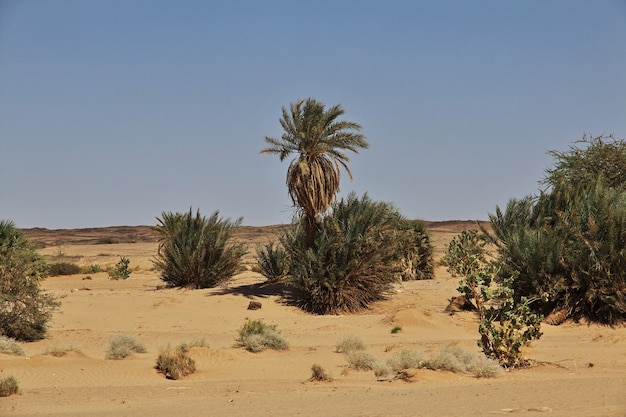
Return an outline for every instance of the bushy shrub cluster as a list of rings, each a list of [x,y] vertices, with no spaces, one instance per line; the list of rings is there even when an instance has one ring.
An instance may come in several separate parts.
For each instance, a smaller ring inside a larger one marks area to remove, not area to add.
[[[240,226],[242,219],[234,221],[220,217],[218,210],[209,217],[200,216],[199,209],[194,217],[191,210],[186,213],[178,213],[164,212],[155,229],[160,234],[160,240],[157,256],[153,262],[161,271],[161,279],[171,286],[179,287],[202,288],[214,287],[231,279],[234,275],[242,270],[241,259],[248,252],[245,244],[237,242],[229,243],[229,239],[234,231]]]
[[[19,394],[20,392],[19,386],[18,382],[16,378],[12,376],[9,376],[4,378],[0,379],[0,397],[7,397],[15,394]]]
[[[239,336],[236,341],[238,346],[242,347],[251,352],[255,353],[263,351],[267,349],[280,350],[287,350],[289,347],[288,343],[282,335],[276,329],[277,325],[270,325],[265,323],[261,320],[249,320],[239,330]]]
[[[274,242],[271,242],[264,246],[260,246],[257,248],[256,261],[257,261],[253,268],[254,271],[259,273],[266,277],[268,283],[274,283],[283,281],[289,275],[289,261],[286,250],[281,245]]]
[[[567,153],[551,152],[556,160],[555,167],[547,171],[546,189],[537,196],[511,200],[503,213],[498,207],[490,219],[495,237],[493,241],[498,247],[501,280],[510,280],[517,301],[522,297],[540,299],[538,306],[543,313],[560,312],[563,317],[570,317],[577,320],[582,318],[607,324],[614,324],[626,319],[626,207],[626,142],[602,136],[595,138],[585,137],[582,142],[585,146],[573,145]]]
[[[125,334],[120,334],[115,336],[110,340],[109,347],[104,358],[118,360],[123,359],[134,353],[145,353],[146,349],[144,345],[138,341],[135,337]]]
[[[312,245],[306,246],[305,232],[298,218],[294,222],[292,228],[281,237],[281,243],[290,262],[289,268],[290,276],[286,281],[292,290],[289,295],[293,302],[305,310],[320,314],[335,314],[342,311],[356,311],[386,297],[393,283],[404,277],[419,278],[432,277],[432,263],[430,246],[421,225],[409,223],[392,204],[372,201],[366,194],[360,198],[351,193],[347,198],[333,204],[330,213],[318,221],[316,237]],[[420,265],[428,265],[423,271],[415,272]],[[410,275],[406,272],[409,263]],[[428,259],[418,259],[423,256]]]
[[[157,358],[156,365],[155,367],[158,372],[164,374],[166,378],[175,380],[180,379],[195,372],[196,370],[196,364],[194,359],[189,356],[189,351],[190,347],[184,343],[174,347],[169,346],[161,350]]]
[[[4,220],[0,224],[0,334],[18,340],[33,341],[44,337],[47,324],[51,317],[54,310],[59,304],[54,297],[43,292],[40,287],[40,282],[47,276],[47,265],[45,261],[26,238],[15,226],[13,222]]]

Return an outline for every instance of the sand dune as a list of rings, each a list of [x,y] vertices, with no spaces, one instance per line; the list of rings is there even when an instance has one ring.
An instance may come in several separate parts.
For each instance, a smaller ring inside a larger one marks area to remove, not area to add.
[[[394,296],[361,313],[332,316],[313,316],[283,303],[278,288],[260,286],[264,278],[250,271],[238,275],[228,287],[202,290],[160,289],[162,284],[150,261],[157,245],[147,229],[91,229],[87,232],[27,230],[32,239],[48,243],[40,252],[55,259],[67,259],[82,265],[114,265],[121,255],[129,257],[134,273],[126,281],[111,281],[105,273],[48,278],[43,287],[60,297],[63,305],[55,314],[46,340],[22,344],[27,353],[25,357],[0,355],[0,376],[13,375],[18,379],[23,395],[0,398],[0,415],[7,416],[243,416],[478,416],[509,414],[529,416],[626,416],[626,328],[569,323],[558,326],[543,325],[544,336],[525,352],[539,362],[535,368],[508,372],[498,378],[483,379],[441,371],[415,370],[411,383],[399,380],[377,381],[373,372],[347,370],[344,355],[335,352],[336,341],[345,335],[357,335],[365,342],[368,352],[382,360],[405,347],[432,353],[449,343],[477,352],[477,318],[470,312],[451,314],[443,312],[458,283],[440,266],[434,280],[403,283]],[[291,345],[289,351],[253,353],[234,347],[237,330],[247,319],[260,319],[276,325]],[[197,372],[182,380],[167,380],[153,368],[160,347],[204,338],[209,347],[193,347],[191,353],[197,364]],[[110,338],[121,333],[133,335],[145,345],[148,351],[119,361],[104,359]],[[429,224],[438,257],[442,254],[448,241],[468,223],[449,222]],[[275,229],[247,228],[238,237],[252,244],[268,240]],[[312,363],[318,363],[333,376],[334,382],[309,382]],[[61,357],[44,354],[57,346],[70,346],[76,349]],[[246,309],[251,299],[262,302],[261,310]],[[106,236],[120,243],[96,244]],[[402,332],[390,333],[393,326],[402,326]]]

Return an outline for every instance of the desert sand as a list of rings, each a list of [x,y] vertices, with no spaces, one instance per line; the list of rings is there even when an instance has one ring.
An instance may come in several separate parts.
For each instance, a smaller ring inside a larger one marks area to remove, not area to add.
[[[368,352],[383,360],[404,347],[431,353],[450,343],[477,353],[477,318],[473,312],[446,313],[444,309],[456,292],[457,280],[439,265],[434,280],[405,282],[393,296],[360,313],[331,316],[314,316],[282,302],[279,287],[263,286],[264,277],[249,270],[236,276],[227,287],[201,290],[166,289],[151,265],[157,246],[154,234],[146,227],[47,231],[43,229],[25,230],[32,239],[46,245],[39,251],[53,260],[74,262],[80,265],[114,265],[122,255],[129,258],[133,273],[128,280],[111,281],[106,273],[47,278],[42,287],[59,297],[62,304],[53,317],[45,340],[21,344],[27,356],[0,355],[0,377],[15,376],[23,393],[0,399],[0,416],[151,416],[481,416],[513,414],[523,416],[626,416],[626,327],[608,327],[568,322],[558,326],[542,325],[543,337],[524,352],[538,364],[530,369],[508,371],[496,378],[483,379],[443,371],[415,370],[410,382],[399,379],[378,381],[372,371],[349,371],[344,356],[334,351],[338,340],[347,335],[356,335],[366,343]],[[250,353],[234,346],[238,330],[247,319],[260,319],[276,325],[291,345],[289,351]],[[153,367],[160,348],[204,338],[209,347],[195,347],[190,351],[197,364],[197,372],[181,380],[168,380]],[[104,359],[111,337],[122,333],[135,336],[148,350],[119,361]],[[470,222],[429,223],[437,260],[441,257],[450,239]],[[255,244],[269,240],[278,227],[245,227],[236,237],[249,243],[251,251],[245,262],[252,264]],[[317,362],[335,379],[331,382],[310,382],[311,366]],[[44,354],[60,346],[76,349],[60,357]],[[250,300],[261,301],[261,310],[247,310]],[[391,334],[393,326],[403,327],[399,333]]]

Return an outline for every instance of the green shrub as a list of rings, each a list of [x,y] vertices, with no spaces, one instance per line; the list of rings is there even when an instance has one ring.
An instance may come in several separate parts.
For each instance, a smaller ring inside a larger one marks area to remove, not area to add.
[[[79,274],[82,272],[81,268],[77,264],[65,262],[60,262],[58,263],[53,263],[49,265],[48,276],[72,275]]]
[[[101,266],[97,264],[93,264],[93,265],[84,266],[81,271],[82,273],[87,274],[93,274],[97,273],[102,272],[102,270]]]
[[[434,268],[435,264],[433,256],[433,248],[430,242],[430,237],[427,231],[425,223],[421,221],[407,221],[402,225],[406,231],[398,242],[402,256],[400,260],[401,271],[400,274],[402,280],[422,280],[434,278]]]
[[[4,336],[0,336],[0,353],[16,356],[23,356],[25,353],[23,349],[16,340]]]
[[[595,138],[585,137],[582,142],[586,147],[572,146],[568,153],[550,152],[555,158],[555,167],[548,170],[544,184],[548,187],[537,196],[510,200],[504,213],[498,208],[490,218],[494,235],[493,241],[497,244],[501,270],[498,279],[510,281],[516,298],[539,299],[532,307],[534,311],[546,313],[557,312],[564,318],[583,319],[611,325],[626,320],[626,219],[626,142],[603,136]]]
[[[11,221],[2,220],[0,224],[0,334],[17,340],[32,341],[44,338],[48,321],[51,319],[54,309],[58,307],[59,303],[53,296],[42,292],[39,282],[47,276],[47,266],[45,260],[41,257],[30,243]]]
[[[415,238],[415,230],[407,227],[407,223],[394,206],[388,203],[374,202],[365,194],[361,199],[352,193],[348,198],[333,204],[331,212],[318,221],[318,232],[312,245],[307,247],[305,233],[300,221],[295,220],[291,228],[280,238],[290,260],[290,276],[286,283],[292,288],[288,296],[292,302],[305,310],[319,314],[334,314],[344,311],[356,311],[368,307],[371,303],[385,298],[390,292],[391,284],[399,279],[403,270],[402,262]]]
[[[239,336],[237,340],[237,345],[244,348],[249,351],[255,353],[268,349],[279,350],[285,350],[289,347],[287,342],[283,337],[276,329],[277,325],[269,325],[260,320],[249,320],[239,330]]]
[[[463,230],[460,235],[452,239],[443,260],[452,276],[462,276],[458,289],[469,300],[474,300],[479,317],[479,329],[480,338],[478,343],[487,357],[497,360],[502,365],[508,367],[521,367],[530,364],[522,355],[521,348],[541,337],[540,325],[544,317],[530,311],[530,304],[538,300],[524,297],[516,298],[511,279],[502,280],[499,284],[494,284],[499,272],[498,264],[493,259],[488,259],[485,247],[487,236],[475,230]]]
[[[196,368],[195,360],[189,356],[189,346],[184,343],[174,348],[170,346],[161,350],[157,358],[155,369],[160,373],[164,374],[166,378],[175,380],[180,379],[195,372]]]
[[[282,246],[271,241],[268,245],[257,247],[256,264],[253,268],[254,271],[259,273],[266,277],[268,282],[271,283],[279,282],[285,279],[289,273],[289,260],[286,252]]]
[[[161,271],[161,279],[171,286],[179,287],[204,288],[214,287],[231,279],[234,275],[242,270],[242,257],[248,252],[245,244],[237,242],[229,244],[229,239],[242,222],[241,218],[236,221],[219,217],[219,211],[214,212],[209,218],[201,216],[199,210],[194,217],[191,210],[187,213],[163,213],[156,230],[160,236],[157,258],[153,262]]]
[[[353,335],[348,335],[339,340],[336,345],[336,353],[349,353],[355,351],[360,351],[365,350],[365,345],[362,340],[358,337]]]
[[[130,261],[127,257],[122,256],[116,266],[107,272],[110,278],[110,279],[117,280],[124,279],[124,280],[129,278],[132,272],[129,268]]]
[[[109,348],[107,351],[105,358],[118,360],[123,359],[134,353],[145,353],[146,349],[144,345],[139,342],[135,337],[125,334],[115,335],[110,341]]]
[[[0,380],[0,397],[7,397],[15,394],[19,394],[20,392],[19,386],[18,382],[16,378],[12,376],[8,376]]]

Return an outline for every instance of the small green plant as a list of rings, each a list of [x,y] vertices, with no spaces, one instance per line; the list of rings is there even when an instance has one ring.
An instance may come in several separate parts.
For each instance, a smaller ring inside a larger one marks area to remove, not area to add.
[[[253,268],[254,272],[257,272],[263,275],[267,279],[268,283],[273,283],[281,281],[289,275],[289,259],[286,252],[282,246],[271,241],[268,245],[257,247],[256,264]]]
[[[180,379],[195,372],[196,368],[195,360],[189,356],[189,351],[190,347],[184,343],[173,348],[170,346],[161,350],[157,358],[156,365],[155,367],[158,372],[164,374],[166,378],[175,380]]]
[[[396,334],[401,331],[402,331],[402,327],[400,326],[394,326],[391,330],[391,334]]]
[[[335,352],[347,354],[354,351],[360,351],[365,350],[365,345],[361,339],[357,336],[353,335],[348,335],[337,341]]]
[[[312,375],[309,381],[331,382],[333,379],[319,364],[315,363],[311,366]]]
[[[67,262],[59,262],[57,263],[53,263],[49,265],[48,275],[50,276],[73,275],[82,273],[81,267],[76,264]]]
[[[109,348],[106,353],[105,358],[108,359],[120,360],[125,358],[133,353],[145,353],[146,349],[144,345],[139,342],[135,337],[125,334],[121,334],[113,337],[110,341]]]
[[[486,235],[475,230],[465,230],[451,241],[447,252],[443,259],[450,273],[454,276],[462,276],[458,289],[469,300],[474,300],[479,318],[479,330],[480,338],[478,343],[487,357],[495,359],[504,367],[523,367],[531,363],[522,356],[521,348],[540,338],[542,334],[539,328],[544,316],[533,313],[529,305],[536,300],[522,297],[518,300],[515,299],[512,284],[514,277],[502,279],[499,284],[494,285],[499,271],[498,264],[487,257],[486,247],[487,239]]]
[[[8,376],[0,380],[0,397],[7,397],[15,394],[19,394],[20,392],[19,386],[18,382],[16,378],[12,376]]]
[[[108,271],[109,278],[113,280],[128,279],[132,272],[129,267],[130,261],[127,257],[122,256],[116,266]]]
[[[25,353],[23,349],[16,340],[4,336],[0,336],[0,353],[16,356],[23,356]]]
[[[279,350],[284,350],[288,349],[288,343],[276,329],[277,325],[269,325],[260,320],[249,320],[239,330],[239,336],[237,340],[237,345],[244,348],[249,351],[255,353],[268,349]]]

